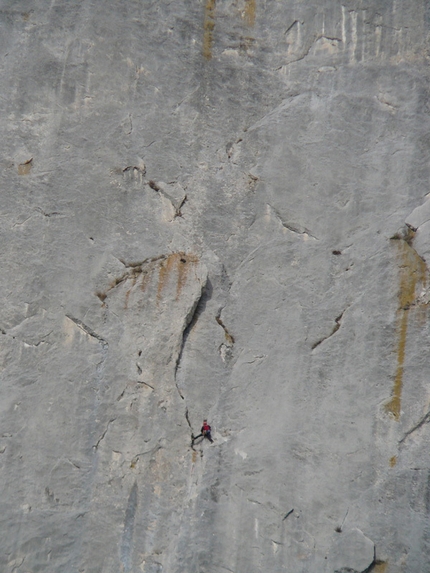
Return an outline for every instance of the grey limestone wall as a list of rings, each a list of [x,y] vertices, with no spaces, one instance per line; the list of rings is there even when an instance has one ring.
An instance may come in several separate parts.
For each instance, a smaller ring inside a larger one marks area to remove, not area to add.
[[[429,4],[422,0],[27,0],[0,0],[0,297],[0,570],[9,573],[422,573],[429,571],[430,449],[429,218]],[[194,440],[205,416],[212,426],[214,442]]]

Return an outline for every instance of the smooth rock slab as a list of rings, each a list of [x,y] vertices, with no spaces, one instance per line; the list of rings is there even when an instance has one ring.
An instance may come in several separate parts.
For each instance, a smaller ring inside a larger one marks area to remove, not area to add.
[[[362,573],[368,569],[373,563],[375,558],[375,545],[369,538],[365,536],[361,530],[355,528],[348,531],[340,533],[332,548],[332,557],[329,562],[329,567],[328,571],[335,573]]]

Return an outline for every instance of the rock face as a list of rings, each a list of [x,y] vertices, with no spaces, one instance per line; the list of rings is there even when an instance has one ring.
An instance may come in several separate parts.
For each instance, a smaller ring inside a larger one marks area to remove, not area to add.
[[[0,0],[1,252],[2,261],[0,322],[1,406],[0,430],[1,502],[0,570],[9,573],[224,573],[424,572],[428,570],[430,490],[429,282],[429,51],[430,13],[427,1],[372,0],[265,1],[261,0],[130,0],[123,2]],[[204,416],[212,426],[214,443],[197,438]]]

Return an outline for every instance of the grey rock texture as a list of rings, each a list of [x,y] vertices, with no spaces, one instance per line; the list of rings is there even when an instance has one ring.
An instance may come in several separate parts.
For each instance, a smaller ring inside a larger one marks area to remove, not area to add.
[[[247,573],[428,572],[430,491],[429,280],[429,48],[430,12],[427,1],[297,0],[137,0],[100,2],[67,0],[0,0],[0,179],[1,253],[0,296],[0,434],[1,502],[0,571],[7,573]],[[214,443],[195,439],[205,416],[213,427]]]
[[[333,562],[329,563],[330,570],[334,570],[337,573],[346,573],[355,571],[359,572],[368,571],[374,562],[375,558],[375,548],[373,543],[358,529],[351,529],[338,537],[337,542],[334,543],[332,548],[333,558]]]

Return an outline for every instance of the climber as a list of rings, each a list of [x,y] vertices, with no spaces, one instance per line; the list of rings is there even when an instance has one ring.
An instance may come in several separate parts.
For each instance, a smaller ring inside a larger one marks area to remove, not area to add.
[[[203,423],[201,430],[201,434],[205,437],[212,443],[213,443],[213,440],[211,436],[211,426],[208,424],[206,418],[205,420],[204,418]]]

